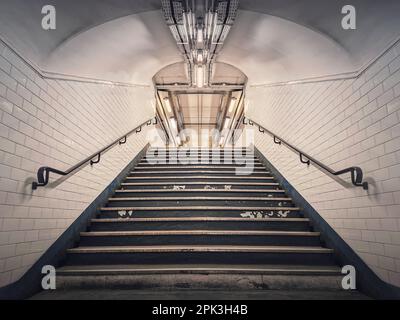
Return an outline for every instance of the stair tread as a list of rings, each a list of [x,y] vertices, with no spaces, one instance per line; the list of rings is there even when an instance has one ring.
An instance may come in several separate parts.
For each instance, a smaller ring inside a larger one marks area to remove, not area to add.
[[[190,173],[191,174],[195,173],[202,174],[208,173],[213,174],[217,174],[226,173],[235,174],[235,170],[230,171],[226,170],[224,171],[220,171],[214,170],[216,171],[208,170],[202,170],[188,171],[176,170],[162,171],[158,170],[160,171],[140,171],[142,172],[135,171],[131,171],[131,174],[141,173],[142,174],[180,174],[184,173],[186,174]],[[255,172],[250,168],[247,169],[249,170],[239,170],[237,171],[248,172],[261,175],[262,174],[267,174],[271,172],[267,171],[261,171]]]
[[[314,274],[341,275],[340,268],[336,266],[289,265],[226,265],[198,264],[194,265],[188,264],[181,264],[177,265],[85,265],[65,266],[57,269],[57,275],[63,275],[80,273],[91,274],[121,274],[119,275],[134,273],[165,273],[172,272],[176,273],[193,272],[234,272],[257,273],[271,273],[310,274]]]
[[[150,231],[99,231],[81,232],[80,235],[82,236],[91,237],[112,236],[116,237],[121,236],[158,236],[162,235],[167,236],[183,235],[214,236],[280,236],[305,237],[319,237],[321,233],[317,232],[293,231],[271,231],[249,230],[154,230]]]
[[[188,200],[217,200],[236,201],[234,200],[241,201],[290,201],[293,199],[286,197],[230,197],[209,197],[211,196],[203,197],[199,196],[195,197],[154,197],[148,196],[150,197],[133,197],[121,198],[123,197],[117,198],[109,198],[109,201],[115,202],[116,201],[153,201],[174,200],[178,201],[183,200],[187,201]]]
[[[134,172],[136,170],[148,170],[149,168],[154,169],[166,169],[170,170],[171,169],[175,169],[179,168],[184,169],[188,168],[189,169],[235,169],[248,168],[245,166],[238,166],[240,165],[234,166],[229,166],[217,165],[213,164],[200,166],[194,165],[184,165],[178,164],[174,166],[170,165],[171,166],[164,166],[150,165],[146,166],[140,165],[134,168]],[[254,166],[258,169],[263,169],[267,170],[267,168],[261,165]]]
[[[171,151],[175,152],[196,151],[222,152],[239,151],[247,151],[253,153],[255,152],[251,149],[245,147],[241,148],[201,148],[191,147],[189,148],[183,148],[185,149],[179,148],[152,148],[148,150],[148,152],[161,151]]]
[[[251,186],[279,186],[279,183],[266,183],[260,182],[262,183],[248,182],[221,182],[203,181],[193,182],[187,181],[189,182],[157,182],[135,183],[123,183],[120,185],[125,186],[129,186],[158,185],[183,185],[181,184],[188,185],[230,185]]]
[[[327,254],[334,253],[332,249],[320,247],[281,246],[216,246],[218,245],[210,246],[198,246],[194,245],[190,246],[174,246],[166,245],[164,246],[106,246],[80,247],[68,249],[68,253],[144,253],[157,253],[180,252],[240,252],[247,253],[251,252],[256,253],[322,253]]]
[[[211,175],[207,176],[203,175],[186,176],[158,176],[152,175],[154,176],[129,176],[125,178],[128,180],[138,180],[149,179],[153,180],[160,179],[235,179],[233,180],[240,179],[261,180],[274,180],[275,178],[271,176],[260,177],[248,176],[219,176]]]
[[[180,206],[178,207],[107,207],[101,208],[101,211],[126,211],[124,210],[133,211],[138,210],[145,211],[171,210],[204,210],[208,211],[213,210],[240,211],[247,211],[245,212],[252,211],[298,211],[301,209],[297,207],[248,207],[250,206],[244,207],[237,207],[215,206]]]
[[[284,193],[287,191],[280,189],[263,190],[257,189],[152,189],[132,190],[126,189],[124,190],[116,190],[115,193],[155,193],[166,192],[164,193],[171,192],[178,193],[193,192],[197,192],[195,193],[202,192],[213,192],[217,193],[219,192],[224,193],[222,192],[235,193]]]
[[[90,220],[93,222],[108,223],[112,223],[116,222],[120,223],[133,222],[192,222],[228,222],[271,222],[307,222],[311,221],[307,218],[236,218],[224,217],[220,218],[216,217],[175,217],[171,218],[116,218],[94,219]]]

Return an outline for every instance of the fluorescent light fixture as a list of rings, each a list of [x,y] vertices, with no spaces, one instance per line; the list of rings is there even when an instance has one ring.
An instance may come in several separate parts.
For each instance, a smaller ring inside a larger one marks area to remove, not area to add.
[[[199,51],[197,54],[197,62],[200,64],[204,63],[203,62],[203,55],[202,51]]]
[[[237,99],[233,97],[231,100],[228,112],[231,113],[232,113],[233,110],[236,104]]]
[[[168,112],[171,113],[172,111],[171,104],[169,98],[164,98],[164,102]]]
[[[172,127],[172,128],[176,130],[177,128],[177,122],[175,118],[171,118],[170,120]]]
[[[201,28],[200,27],[197,31],[197,43],[203,43],[203,29]]]
[[[230,118],[226,118],[224,125],[224,130],[229,128],[231,118],[230,120]]]
[[[197,69],[197,86],[198,88],[202,88],[204,85],[204,68],[202,66],[198,66]]]

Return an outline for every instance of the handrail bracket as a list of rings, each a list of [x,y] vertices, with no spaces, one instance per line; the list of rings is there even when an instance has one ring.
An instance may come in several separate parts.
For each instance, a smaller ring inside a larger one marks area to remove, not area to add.
[[[301,163],[306,164],[309,166],[310,166],[310,162],[311,163],[309,159],[304,160],[303,156],[304,156],[301,152],[300,155],[300,159]]]

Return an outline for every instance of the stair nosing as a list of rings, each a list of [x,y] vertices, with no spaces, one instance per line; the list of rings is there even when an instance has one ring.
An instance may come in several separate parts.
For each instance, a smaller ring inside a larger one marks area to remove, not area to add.
[[[170,192],[174,193],[187,192],[212,192],[231,193],[229,192],[236,193],[252,193],[250,192],[259,193],[286,193],[286,191],[282,189],[277,189],[279,190],[273,189],[268,190],[256,189],[143,189],[139,190],[123,189],[119,189],[114,191],[116,192],[114,193],[152,193],[163,192],[167,193]]]
[[[129,173],[132,174],[138,174],[136,173],[145,174],[161,174],[159,173],[166,174],[174,174],[185,173],[190,174],[194,173],[205,174],[221,174],[223,173],[235,175],[235,170],[229,171],[227,170],[223,171],[203,170],[185,171],[181,170],[163,171],[162,170],[156,171],[150,171],[140,172],[133,170]],[[266,171],[253,172],[252,170],[241,170],[244,172],[251,172],[251,174],[269,174],[272,172]]]
[[[147,180],[168,179],[230,179],[234,180],[239,179],[260,180],[274,180],[275,178],[271,176],[260,177],[248,176],[227,176],[201,175],[199,176],[195,175],[193,176],[178,176],[180,177],[174,176],[128,176],[124,179],[129,180]]]
[[[331,254],[335,251],[332,249],[320,247],[282,246],[101,246],[97,247],[80,247],[68,249],[68,253],[77,253],[81,254],[94,253],[156,253],[183,252],[223,252],[250,253],[248,252],[257,253],[299,253],[303,254],[307,253],[314,254],[318,253],[327,254]]]
[[[160,166],[149,164],[150,165],[146,166],[139,165],[134,168],[134,170],[145,170],[150,168],[157,169],[179,169],[177,168],[186,169],[186,168],[193,169],[239,169],[243,168],[245,169],[249,167],[244,166],[226,166],[210,164],[211,165],[201,165],[203,166],[195,165],[182,165],[178,164],[174,166],[170,165],[171,166]],[[265,166],[259,165],[254,169],[263,170],[269,170]]]
[[[86,268],[79,269],[79,266],[73,267],[63,267],[57,269],[57,274],[60,275],[89,274],[106,274],[117,273],[117,275],[136,274],[150,274],[159,273],[163,274],[178,273],[195,273],[200,272],[219,273],[223,273],[227,272],[231,273],[264,274],[262,273],[273,274],[279,274],[302,275],[312,274],[317,275],[341,275],[341,272],[339,268],[308,268],[305,266],[301,266],[301,268],[285,268],[282,266],[274,268],[271,265],[270,268],[241,267],[216,267],[218,266],[210,267],[189,267],[185,266],[179,267],[158,267],[154,265],[151,265],[146,268],[136,268],[133,265],[132,268],[113,266],[107,266],[107,268],[99,268],[99,266],[94,266],[90,269]]]
[[[113,237],[148,236],[274,236],[297,237],[320,237],[320,232],[292,231],[272,231],[250,230],[180,230],[154,230],[152,231],[99,231],[81,232],[80,235],[82,237]]]
[[[267,183],[259,182],[261,183],[251,182],[216,182],[209,181],[187,182],[170,182],[167,181],[163,182],[145,182],[133,183],[129,183],[125,182],[120,184],[123,186],[129,186],[150,185],[183,185],[181,184],[188,185],[230,185],[251,186],[279,186],[279,183]]]
[[[214,201],[212,200],[221,201],[266,201],[292,201],[292,198],[276,197],[237,197],[152,197],[151,196],[142,198],[136,197],[131,197],[125,198],[119,197],[110,198],[107,200],[112,202],[131,201],[180,201],[201,200],[207,200]]]
[[[194,206],[188,207],[180,206],[178,207],[105,207],[101,208],[101,211],[127,211],[125,210],[132,211],[155,211],[160,210],[164,211],[171,210],[203,210],[210,211],[214,210],[219,211],[219,210],[232,211],[291,211],[298,211],[301,209],[298,207],[216,207],[212,207]]]
[[[306,218],[251,218],[221,217],[223,218],[215,217],[174,217],[170,218],[108,218],[92,219],[91,222],[98,223],[115,223],[138,222],[199,222],[283,222],[310,222],[310,219]]]

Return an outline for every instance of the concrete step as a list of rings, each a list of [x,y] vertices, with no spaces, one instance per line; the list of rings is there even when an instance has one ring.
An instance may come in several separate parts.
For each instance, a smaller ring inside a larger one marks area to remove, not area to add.
[[[247,160],[249,159],[239,160],[225,161],[225,159],[200,159],[192,159],[191,158],[189,162],[177,161],[181,159],[151,159],[153,160],[142,158],[138,164],[138,167],[144,168],[153,167],[157,168],[170,167],[178,168],[185,167],[196,167],[200,166],[213,167],[227,167],[244,168],[247,166],[252,166],[256,168],[265,168],[263,163],[259,160],[253,159]]]
[[[245,151],[254,153],[254,149],[244,147],[242,148],[207,148],[195,147],[191,147],[189,148],[150,148],[149,147],[148,152],[184,152],[195,151],[214,152],[245,152]]]
[[[227,206],[231,207],[240,206],[240,207],[247,206],[265,206],[266,208],[271,207],[292,207],[293,205],[291,198],[285,197],[220,197],[216,196],[204,197],[199,196],[195,197],[154,197],[151,196],[147,197],[114,197],[109,199],[107,206],[110,207],[118,206],[116,207],[136,206],[140,207],[145,206],[164,206],[162,207],[182,205],[183,206]]]
[[[164,175],[161,173],[156,174],[150,174],[146,176],[127,176],[125,180],[159,180],[166,179],[170,180],[191,179],[217,180],[227,179],[230,180],[241,180],[239,181],[248,180],[274,180],[275,178],[267,173],[264,173],[260,176],[250,176],[246,175],[242,176],[237,176],[233,175],[229,176],[223,175],[205,174],[200,175],[200,174],[193,175],[189,175],[182,177],[182,175],[177,176],[176,173],[172,176]]]
[[[140,160],[139,165],[143,165],[148,164],[160,166],[163,165],[213,165],[224,165],[222,166],[231,165],[239,166],[241,165],[246,166],[259,165],[264,164],[259,160],[255,158],[249,158],[239,157],[235,158],[231,157],[215,157],[211,156],[207,157],[204,156],[182,157],[175,158],[171,157],[160,156],[158,157],[149,158],[145,157]]]
[[[136,182],[124,182],[121,184],[121,188],[134,190],[155,189],[153,188],[164,189],[169,189],[171,190],[175,188],[196,189],[202,188],[203,189],[222,189],[226,190],[227,186],[230,190],[234,189],[241,190],[251,189],[270,190],[279,189],[279,183],[275,182],[247,182],[233,181],[229,182],[209,181],[204,180],[200,181],[184,181],[184,183],[180,182],[170,181],[156,182],[150,181]]]
[[[249,156],[256,157],[255,153],[251,151],[243,150],[230,150],[226,151],[212,150],[148,150],[148,151],[145,156],[152,156],[160,154],[165,155],[163,154],[175,156],[176,155],[184,155],[205,154],[226,155],[236,155]]]
[[[250,218],[254,217],[263,218],[301,218],[300,208],[296,207],[258,207],[254,206],[250,207],[246,206],[247,207],[207,206],[174,206],[162,207],[146,206],[138,207],[131,206],[127,207],[104,207],[100,209],[100,217],[105,218],[132,217],[134,218],[181,217],[225,217]]]
[[[218,195],[214,196],[190,196],[183,198],[186,200],[200,200],[204,201],[209,200],[242,201],[270,201],[272,202],[277,201],[291,201],[292,199],[288,197],[245,197],[241,196],[227,197],[219,197]],[[117,197],[109,198],[109,202],[132,201],[158,201],[169,200],[178,201],[182,199],[182,197],[168,196],[159,197],[155,196],[149,196],[147,197]]]
[[[154,171],[150,170],[142,171],[131,171],[130,176],[138,177],[139,176],[148,176],[152,175],[159,176],[163,176],[161,177],[167,176],[188,175],[206,175],[229,176],[239,176],[241,177],[246,176],[251,176],[251,177],[255,176],[266,177],[264,176],[270,177],[271,173],[265,170],[259,171],[255,171],[251,169],[238,169],[237,171],[233,170],[223,170],[225,171],[217,170],[193,170],[189,169],[183,170],[160,170]]]
[[[142,274],[195,274],[199,273],[208,274],[223,274],[227,273],[244,274],[283,275],[341,275],[341,270],[338,266],[324,265],[319,266],[299,265],[254,265],[240,264],[236,265],[212,264],[192,265],[188,264],[170,265],[161,265],[96,265],[92,266],[84,265],[62,267],[57,269],[57,275],[67,275],[71,274],[78,275],[119,275]]]
[[[208,182],[213,181],[224,182],[225,184],[229,184],[236,181],[245,182],[276,182],[274,177],[266,175],[261,177],[257,176],[228,176],[218,175],[209,175],[179,175],[165,176],[161,175],[139,176],[129,176],[125,178],[124,182],[161,182],[172,181],[176,184],[183,185],[188,181],[193,182],[197,182],[204,181]]]
[[[199,263],[228,264],[242,264],[244,260],[248,264],[284,264],[323,265],[333,265],[334,259],[332,254],[333,250],[321,247],[277,246],[180,246],[123,246],[79,247],[68,250],[66,265],[125,264],[195,264]]]
[[[230,171],[235,172],[236,169],[245,169],[248,167],[235,165],[230,166],[226,165],[211,165],[213,164],[207,165],[180,165],[178,164],[173,166],[169,165],[163,165],[165,166],[159,165],[144,164],[135,167],[133,171],[135,172],[139,171],[154,170],[158,171],[169,170],[185,171],[188,170],[213,170]],[[262,165],[257,164],[252,168],[256,171],[268,171],[268,169]]]
[[[168,150],[149,150],[146,154],[146,156],[153,157],[151,156],[159,155],[163,155],[174,156],[178,155],[181,156],[185,156],[201,154],[208,155],[208,154],[219,155],[236,155],[241,156],[256,157],[254,153],[255,152],[247,151],[229,151],[207,150],[177,150],[179,151],[172,150],[174,151]]]
[[[255,246],[259,245],[290,246],[318,246],[320,243],[320,233],[316,232],[282,231],[241,230],[151,230],[149,231],[100,231],[82,232],[80,235],[80,246],[88,247],[93,246],[148,246],[171,245],[250,245]]]
[[[310,231],[310,223],[309,219],[303,218],[252,218],[231,218],[209,217],[183,217],[179,218],[124,218],[106,219],[91,219],[90,231],[102,231],[117,230],[121,231],[160,230],[231,230],[275,230],[298,231]]]
[[[231,160],[235,162],[244,161],[259,161],[258,157],[251,154],[238,154],[226,153],[228,154],[222,153],[193,153],[180,154],[172,153],[166,153],[168,154],[163,153],[147,154],[143,159],[147,160],[147,159],[151,160],[158,159],[172,159],[176,161],[177,158],[180,162],[184,161],[188,159],[197,159],[201,160],[206,161],[205,159],[213,159],[215,162],[219,159],[226,159]]]
[[[57,289],[97,288],[110,289],[143,289],[172,290],[176,289],[227,290],[298,290],[302,289],[307,290],[313,289],[328,290],[341,290],[341,278],[340,269],[333,266],[269,265],[194,265],[182,264],[184,265],[116,265],[70,266],[57,269]]]
[[[267,190],[247,189],[243,190],[233,189],[228,190],[222,189],[178,189],[174,190],[168,189],[149,189],[145,190],[141,189],[142,190],[116,190],[113,197],[170,197],[174,197],[178,196],[182,198],[197,196],[211,197],[215,196],[230,197],[234,196],[243,197],[264,197],[285,196],[285,191],[281,189],[275,190]]]

